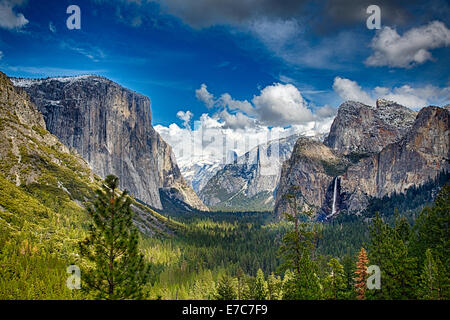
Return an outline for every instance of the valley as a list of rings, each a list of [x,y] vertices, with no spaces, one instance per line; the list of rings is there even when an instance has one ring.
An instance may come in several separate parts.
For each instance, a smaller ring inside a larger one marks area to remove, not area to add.
[[[427,249],[435,248],[433,259],[444,265],[439,274],[443,276],[448,265],[448,230],[441,228],[449,219],[449,107],[425,107],[417,113],[388,100],[378,100],[374,107],[350,101],[341,104],[327,137],[310,137],[300,134],[270,141],[236,157],[231,163],[203,168],[212,170],[208,174],[196,168],[187,181],[179,167],[171,147],[152,126],[150,99],[103,77],[85,76],[38,79],[11,78],[0,72],[0,264],[1,268],[0,299],[94,299],[90,293],[66,288],[67,266],[78,265],[84,270],[92,267],[79,250],[79,244],[89,235],[92,219],[87,210],[96,199],[96,190],[105,186],[105,179],[110,173],[118,177],[120,190],[128,189],[134,225],[138,230],[139,248],[150,271],[143,289],[146,299],[182,300],[187,299],[334,299],[356,299],[354,275],[361,248],[369,249],[369,259],[380,266],[388,289],[368,293],[369,299],[413,299],[426,297],[426,286],[421,282],[424,265],[431,261]],[[412,283],[411,287],[400,288],[398,284],[406,279]],[[448,287],[443,287],[440,298],[448,299]],[[299,258],[291,249],[295,247],[305,251]],[[429,230],[440,230],[436,237],[428,237]],[[329,275],[339,274],[339,281]]]

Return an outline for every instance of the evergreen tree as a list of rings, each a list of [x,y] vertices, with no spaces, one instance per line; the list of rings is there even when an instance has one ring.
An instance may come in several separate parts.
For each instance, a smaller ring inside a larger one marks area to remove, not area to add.
[[[232,278],[225,274],[224,274],[219,281],[216,288],[216,294],[215,296],[216,300],[235,300],[237,297],[233,283],[233,282]]]
[[[250,299],[255,300],[265,300],[267,295],[267,284],[265,280],[263,271],[259,268],[257,272],[256,278],[251,281],[249,286],[250,290]]]
[[[346,283],[345,278],[344,267],[340,264],[338,260],[333,258],[329,261],[328,265],[330,269],[330,273],[325,280],[325,291],[326,291],[325,295],[327,299],[341,300],[346,298]]]
[[[148,266],[144,261],[143,255],[139,253],[138,244],[139,237],[137,231],[132,222],[133,212],[130,207],[131,203],[127,191],[123,191],[119,197],[117,194],[118,178],[110,174],[105,180],[101,190],[97,190],[97,197],[94,203],[94,207],[89,207],[88,212],[93,221],[89,228],[89,235],[84,241],[80,242],[80,252],[88,261],[90,267],[82,271],[83,288],[99,299],[139,299],[143,297],[143,287],[148,280],[149,272]]]
[[[279,276],[275,276],[274,273],[271,273],[268,278],[267,283],[267,289],[268,294],[267,296],[268,300],[280,300],[282,297],[282,282]]]
[[[358,256],[358,260],[356,265],[356,269],[355,273],[357,276],[355,279],[355,287],[357,294],[357,299],[362,300],[366,299],[365,298],[365,293],[367,289],[367,281],[368,275],[367,270],[369,262],[366,252],[364,248],[361,248],[360,252]]]
[[[440,276],[437,262],[434,260],[431,249],[426,250],[426,257],[423,269],[420,280],[419,295],[420,298],[428,300],[437,300],[442,298],[442,289],[440,281]]]
[[[378,266],[381,271],[381,282],[382,280],[381,290],[371,290],[370,294],[370,298],[379,299],[412,299],[416,298],[416,294],[418,275],[417,260],[409,254],[407,235],[411,233],[406,229],[410,227],[404,223],[404,218],[396,218],[394,227],[389,226],[388,224],[384,223],[378,212],[369,229],[370,237],[369,256],[371,263]]]
[[[284,299],[318,299],[321,294],[321,286],[316,263],[312,258],[321,230],[320,226],[313,222],[313,210],[306,210],[299,213],[297,206],[297,193],[298,187],[292,187],[294,193],[286,196],[291,204],[293,204],[293,214],[283,213],[283,216],[290,222],[294,224],[294,228],[286,232],[282,240],[282,244],[279,251],[283,259],[283,263],[280,267],[280,271],[292,270],[294,274],[292,280],[288,282],[284,285]]]
[[[411,250],[414,256],[418,259],[419,265],[424,265],[427,258],[426,253],[429,248],[433,248],[433,258],[437,264],[441,264],[442,267],[439,273],[441,278],[441,284],[442,288],[441,295],[444,299],[450,299],[450,278],[448,275],[450,272],[450,262],[449,258],[450,246],[450,232],[449,228],[450,222],[450,185],[448,182],[441,190],[436,199],[432,207],[425,207],[420,214],[413,229],[413,235],[411,243]]]
[[[343,264],[344,271],[345,277],[346,290],[348,294],[348,298],[350,299],[354,298],[354,281],[355,267],[355,263],[351,256],[347,253],[342,260]]]

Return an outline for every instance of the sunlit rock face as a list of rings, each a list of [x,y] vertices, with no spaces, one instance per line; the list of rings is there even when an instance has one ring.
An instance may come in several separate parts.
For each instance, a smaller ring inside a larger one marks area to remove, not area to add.
[[[390,101],[378,100],[376,108],[355,102],[346,102],[341,105],[336,118],[324,143],[309,141],[302,138],[297,141],[290,159],[283,164],[275,205],[275,213],[292,212],[292,206],[286,198],[286,194],[297,194],[297,206],[313,208],[319,216],[331,215],[334,200],[336,211],[345,210],[355,213],[360,213],[366,208],[371,197],[379,198],[394,193],[402,193],[412,186],[419,186],[436,177],[441,171],[450,171],[449,152],[450,137],[449,126],[449,106],[443,108],[432,106],[424,108],[417,113]],[[335,188],[335,177],[338,177]]]
[[[171,148],[153,128],[151,121],[150,99],[142,95],[125,88],[105,78],[96,76],[80,76],[74,77],[52,78],[35,80],[29,79],[12,79],[15,85],[24,88],[43,115],[48,130],[55,135],[67,146],[76,150],[89,164],[95,173],[104,178],[107,174],[114,174],[120,178],[120,187],[129,191],[132,195],[154,207],[161,209],[160,191],[172,188],[178,190],[177,197],[195,209],[208,210],[194,192],[185,182],[177,165]]]

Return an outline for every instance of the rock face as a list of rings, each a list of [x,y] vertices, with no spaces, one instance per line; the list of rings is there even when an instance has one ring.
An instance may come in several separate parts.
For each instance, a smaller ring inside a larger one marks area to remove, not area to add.
[[[358,102],[350,101],[344,102],[339,108],[338,113],[330,129],[330,132],[324,142],[328,146],[342,154],[348,155],[352,154],[356,156],[380,152],[386,145],[400,140],[411,127],[416,117],[416,113],[412,110],[390,101],[378,99],[375,108]]]
[[[42,115],[31,101],[25,91],[15,87],[7,76],[0,72],[0,172],[8,179],[16,184],[16,186],[27,185],[34,183],[48,184],[50,175],[55,188],[60,188],[69,193],[68,189],[72,190],[71,186],[77,186],[81,179],[88,184],[94,181],[94,175],[90,170],[87,163],[80,157],[74,154],[53,135],[48,132]],[[73,174],[76,178],[69,177],[68,173]],[[62,182],[64,178],[66,183],[67,189]]]
[[[377,154],[365,159],[350,167],[341,179],[342,195],[350,211],[359,211],[363,209],[361,198],[368,195],[379,198],[394,192],[401,193],[413,185],[419,186],[443,170],[450,171],[450,151],[449,110],[445,108],[433,107],[426,107],[420,111],[411,129],[400,141],[390,144]]]
[[[449,108],[429,107],[422,109],[418,114],[392,102],[378,99],[376,109],[353,101],[342,104],[328,136],[323,144],[302,139],[298,140],[290,159],[284,163],[278,188],[275,210],[279,215],[282,211],[292,212],[284,196],[289,193],[297,194],[298,204],[314,208],[320,217],[331,217],[333,202],[337,211],[342,210],[358,213],[366,209],[370,196],[379,198],[394,192],[401,193],[412,186],[420,186],[444,170],[450,171],[449,154],[450,141],[449,122]]]
[[[308,138],[299,138],[296,143],[290,159],[283,164],[276,197],[275,212],[279,214],[284,212],[293,213],[293,208],[286,196],[287,194],[296,195],[298,208],[310,208],[318,212],[322,209],[326,211],[327,214],[331,214],[332,184],[333,186],[334,177],[344,172],[348,164],[347,160],[337,154],[331,149],[319,141],[314,141]]]
[[[25,89],[44,117],[48,130],[55,135],[67,146],[76,150],[89,164],[94,172],[103,178],[110,173],[120,177],[120,188],[129,190],[132,195],[156,208],[161,209],[160,192],[166,192],[170,189],[178,190],[175,195],[193,208],[207,210],[191,188],[187,186],[177,165],[171,148],[152,127],[151,120],[150,100],[146,97],[123,87],[105,78],[96,76],[80,76],[76,77],[39,79],[12,79],[14,85]]]
[[[274,194],[280,177],[280,169],[283,162],[289,158],[295,143],[300,135],[294,135],[289,137],[276,140],[260,145],[236,159],[234,163],[226,165],[213,176],[201,190],[200,197],[204,203],[211,207],[222,209],[245,210],[272,210],[275,202],[275,198]]]

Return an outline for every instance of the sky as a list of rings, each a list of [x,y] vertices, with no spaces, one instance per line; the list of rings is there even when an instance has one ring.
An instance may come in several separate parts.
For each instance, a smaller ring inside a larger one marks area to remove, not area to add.
[[[297,132],[322,133],[328,130],[340,104],[346,100],[356,100],[373,106],[378,98],[393,100],[415,110],[431,104],[442,105],[450,103],[450,6],[447,0],[427,1],[376,1],[380,11],[380,29],[368,29],[367,20],[373,13],[366,10],[372,1],[244,0],[89,0],[0,0],[0,70],[10,76],[35,78],[95,74],[106,77],[151,99],[153,125],[178,153],[183,140],[181,136],[194,132],[201,126],[219,129],[236,144],[244,133],[259,137],[271,132],[286,135]],[[80,29],[69,29],[66,22],[73,12],[66,13],[70,4],[80,7]]]

